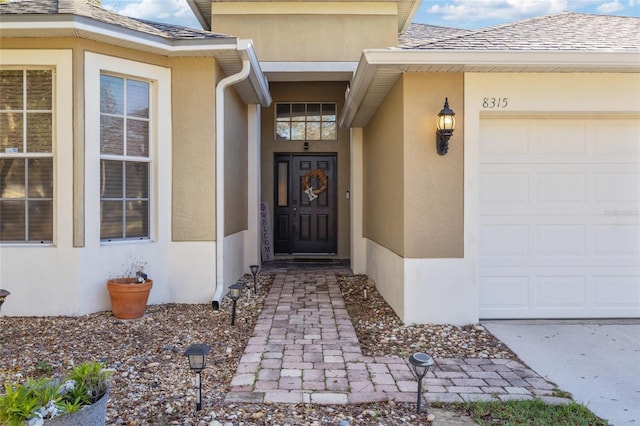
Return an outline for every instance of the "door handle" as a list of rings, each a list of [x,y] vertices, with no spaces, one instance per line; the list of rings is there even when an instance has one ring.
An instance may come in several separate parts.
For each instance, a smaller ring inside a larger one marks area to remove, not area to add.
[[[292,209],[293,213],[292,222],[296,222],[297,211],[297,207],[293,207]]]

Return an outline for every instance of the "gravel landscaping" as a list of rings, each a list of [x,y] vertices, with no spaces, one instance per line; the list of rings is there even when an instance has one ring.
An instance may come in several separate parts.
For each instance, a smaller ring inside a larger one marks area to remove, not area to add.
[[[109,311],[78,317],[0,317],[0,382],[15,381],[29,377],[61,375],[71,366],[80,362],[101,360],[117,371],[111,380],[107,424],[118,425],[263,425],[360,425],[383,425],[426,424],[426,414],[415,415],[415,405],[390,402],[361,405],[334,406],[267,404],[224,404],[224,397],[272,282],[274,275],[260,274],[257,296],[247,289],[238,303],[235,327],[230,324],[231,302],[225,299],[219,311],[213,311],[210,304],[200,305],[170,304],[149,306],[144,317],[137,320],[118,320]],[[404,326],[380,296],[366,276],[340,275],[338,281],[365,355],[407,355],[418,350],[429,353],[436,358],[473,357],[517,359],[514,354],[479,324],[464,327],[420,325]],[[193,343],[208,343],[212,348],[206,368],[202,373],[203,409],[195,414],[194,374],[189,370],[183,351]]]

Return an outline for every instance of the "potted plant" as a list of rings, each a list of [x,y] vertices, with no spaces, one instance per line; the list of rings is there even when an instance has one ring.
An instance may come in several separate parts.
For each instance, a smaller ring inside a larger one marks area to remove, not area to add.
[[[112,306],[112,312],[115,317],[121,319],[133,319],[143,317],[150,292],[154,282],[142,271],[147,266],[147,262],[134,260],[124,272],[122,277],[107,279],[107,286],[109,293]]]
[[[0,424],[10,426],[69,426],[73,425],[94,426],[101,426],[106,424],[106,410],[108,395],[108,379],[115,371],[105,368],[104,363],[90,362],[76,365],[63,379],[50,378],[36,379],[28,378],[24,384],[9,383],[5,384],[5,394],[0,396]]]

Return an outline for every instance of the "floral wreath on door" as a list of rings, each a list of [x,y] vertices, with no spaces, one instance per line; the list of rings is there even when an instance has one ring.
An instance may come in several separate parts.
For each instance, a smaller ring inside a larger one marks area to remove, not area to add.
[[[309,197],[309,201],[312,201],[327,190],[328,186],[328,179],[325,173],[325,169],[316,169],[310,171],[306,173],[302,179],[301,185],[303,190],[307,195]],[[314,177],[318,179],[319,186],[316,190],[311,184],[311,181]]]

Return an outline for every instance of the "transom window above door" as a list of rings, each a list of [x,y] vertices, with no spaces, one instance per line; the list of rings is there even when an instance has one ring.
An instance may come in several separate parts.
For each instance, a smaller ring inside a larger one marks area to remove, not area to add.
[[[275,137],[276,141],[312,141],[316,140],[337,141],[337,124],[336,120],[337,112],[337,108],[336,103],[277,103],[275,108],[276,112],[275,122]]]

